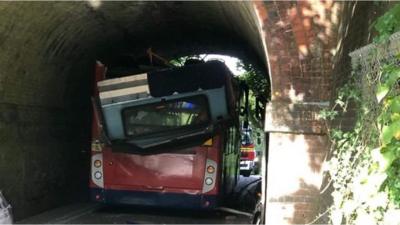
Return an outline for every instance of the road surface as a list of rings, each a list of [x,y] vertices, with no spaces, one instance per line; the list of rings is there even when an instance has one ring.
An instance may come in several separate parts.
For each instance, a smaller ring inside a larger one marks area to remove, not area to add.
[[[126,206],[107,206],[96,203],[77,203],[51,210],[18,222],[16,223],[43,224],[130,224],[204,224],[246,224],[250,223],[250,216],[233,211],[228,212],[220,210],[210,211],[177,210],[169,209],[161,209]],[[260,178],[255,176],[246,178],[242,176],[236,190],[241,192],[234,195],[236,204],[234,207],[243,211],[243,206],[247,204],[243,198],[242,192],[250,192],[247,187],[252,188],[255,180]],[[243,201],[242,205],[239,203]]]

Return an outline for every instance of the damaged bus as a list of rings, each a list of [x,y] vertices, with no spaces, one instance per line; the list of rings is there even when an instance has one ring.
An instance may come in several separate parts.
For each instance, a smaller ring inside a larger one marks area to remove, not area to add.
[[[106,66],[97,61],[92,101],[93,105],[90,192],[93,201],[109,204],[123,204],[147,206],[211,209],[217,207],[226,195],[231,193],[239,177],[240,163],[239,87],[234,77],[224,63],[217,60],[175,68],[169,68],[145,73],[108,78]]]

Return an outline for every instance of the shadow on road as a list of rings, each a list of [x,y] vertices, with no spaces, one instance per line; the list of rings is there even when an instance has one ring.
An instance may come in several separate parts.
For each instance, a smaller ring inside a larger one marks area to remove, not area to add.
[[[251,219],[247,216],[238,214],[233,212],[229,212],[218,210],[195,210],[183,209],[144,207],[140,206],[114,205],[102,205],[95,203],[78,203],[69,205],[52,210],[46,212],[19,222],[17,223],[42,224],[46,223],[55,224],[156,224],[160,223],[165,224],[248,224]],[[225,206],[231,208],[242,211],[252,212],[257,201],[257,194],[261,189],[261,176],[241,177],[233,195],[228,198],[229,200]]]

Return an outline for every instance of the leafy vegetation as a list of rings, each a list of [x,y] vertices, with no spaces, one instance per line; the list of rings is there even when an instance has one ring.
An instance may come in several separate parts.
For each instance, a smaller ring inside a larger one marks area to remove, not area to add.
[[[238,67],[242,68],[245,72],[239,76],[239,80],[249,87],[249,118],[252,124],[253,124],[259,128],[263,128],[263,118],[265,110],[265,105],[270,99],[270,84],[268,79],[263,73],[256,69],[253,65],[240,63]]]
[[[194,60],[199,61],[204,61],[204,59],[198,55],[187,55],[189,56],[184,56],[179,58],[173,59],[169,61],[170,64],[176,67],[180,67],[185,65],[188,61]]]
[[[346,84],[339,91],[334,105],[331,109],[321,111],[320,116],[327,121],[335,121],[352,109],[356,108],[355,124],[352,130],[346,130],[331,126],[329,130],[329,136],[332,142],[333,153],[327,169],[331,178],[333,204],[330,209],[330,219],[333,224],[386,224],[400,221],[400,55],[375,61],[376,57],[368,57],[363,65],[370,65],[366,71],[360,64],[353,69],[353,74]],[[375,28],[380,34],[375,40],[382,45],[392,33],[400,30],[400,3],[390,10],[376,21]],[[376,54],[375,50],[370,54]]]
[[[375,39],[376,42],[381,42],[386,40],[392,34],[398,31],[400,31],[400,4],[397,4],[389,10],[385,15],[377,19],[375,23],[374,27],[377,31],[379,34]]]
[[[265,75],[265,74],[255,68],[252,64],[244,63],[239,61],[237,67],[246,72],[239,75],[238,78],[240,82],[249,88],[249,119],[251,123],[258,128],[261,129],[263,128],[263,123],[265,108],[266,103],[270,100],[270,86],[269,79]],[[207,55],[190,55],[183,57],[177,58],[169,61],[170,64],[174,66],[179,67],[183,66],[187,63],[193,61],[204,62]],[[215,58],[218,59],[218,57]]]
[[[244,68],[242,69],[247,72],[244,72],[241,76],[240,74],[240,79],[246,83],[251,91],[252,91],[254,98],[258,98],[261,101],[265,103],[269,101],[270,91],[270,86],[269,81],[265,74],[257,70],[253,65],[240,63],[238,67]]]

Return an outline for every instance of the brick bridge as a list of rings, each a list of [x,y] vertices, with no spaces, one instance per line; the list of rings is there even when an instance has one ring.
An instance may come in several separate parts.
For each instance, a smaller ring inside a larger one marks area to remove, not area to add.
[[[272,101],[268,104],[266,113],[265,132],[269,133],[266,182],[266,220],[268,224],[299,223],[311,222],[329,203],[329,194],[319,192],[324,185],[322,166],[329,149],[324,127],[317,115],[319,110],[328,105],[336,89],[350,73],[349,52],[371,41],[370,25],[385,6],[375,7],[372,2],[335,2],[329,1],[287,2],[106,2],[91,0],[84,2],[0,2],[0,187],[13,205],[16,218],[20,219],[74,200],[86,195],[86,184],[88,164],[81,151],[89,149],[90,119],[90,82],[95,59],[113,60],[115,56],[125,53],[140,55],[150,46],[166,58],[202,53],[228,54],[240,58],[257,66],[271,82]]]

